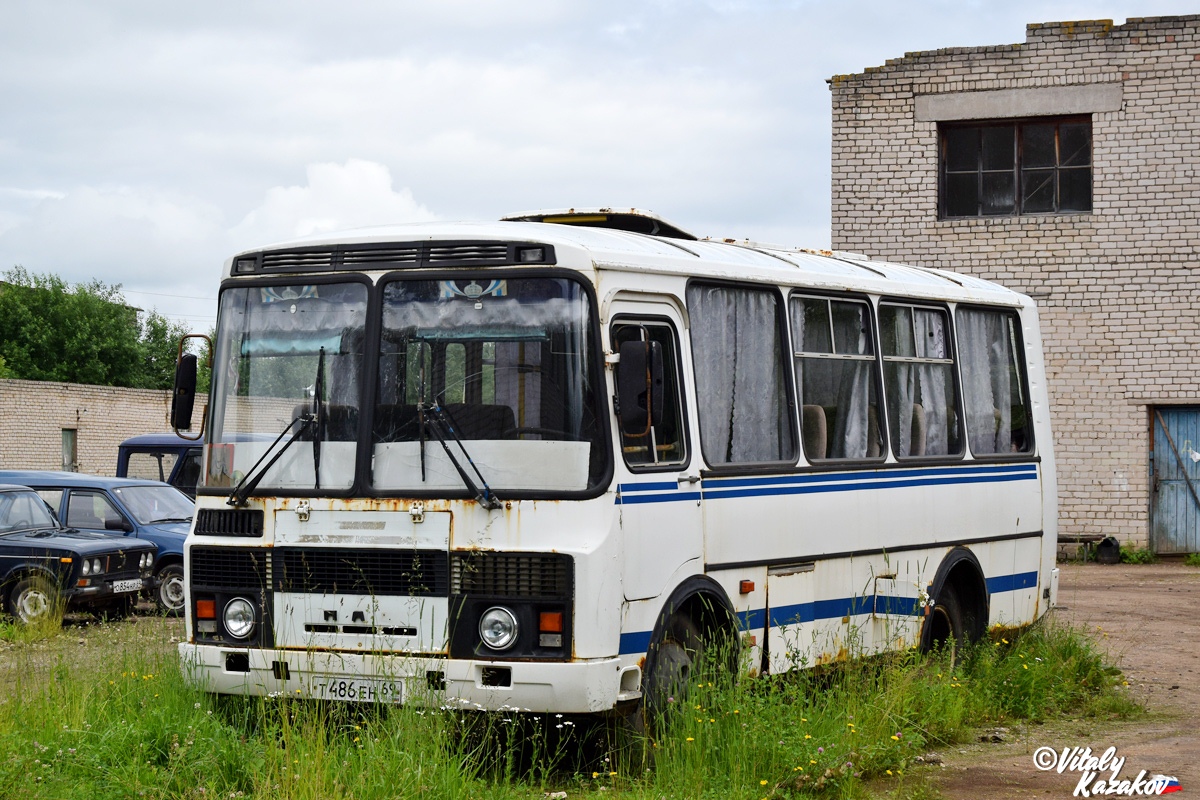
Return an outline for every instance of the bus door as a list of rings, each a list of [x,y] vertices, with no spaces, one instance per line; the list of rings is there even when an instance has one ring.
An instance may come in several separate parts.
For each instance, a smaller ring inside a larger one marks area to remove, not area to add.
[[[625,375],[653,374],[648,396],[625,400],[626,408],[618,412],[617,500],[623,539],[623,584],[627,601],[656,597],[664,591],[668,581],[686,562],[702,558],[702,522],[700,502],[699,460],[691,457],[684,400],[680,332],[683,328],[680,312],[672,303],[653,299],[646,301],[618,300],[610,305],[610,344],[613,354],[625,353]],[[614,371],[614,395],[620,395],[621,363]]]

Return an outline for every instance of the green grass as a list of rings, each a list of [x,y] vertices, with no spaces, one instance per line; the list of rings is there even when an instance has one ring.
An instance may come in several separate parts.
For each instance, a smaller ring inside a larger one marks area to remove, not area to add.
[[[1125,544],[1120,545],[1120,559],[1121,563],[1135,564],[1152,564],[1157,561],[1156,557],[1152,551],[1147,548],[1135,548]]]
[[[1010,640],[979,644],[952,669],[945,658],[921,656],[912,651],[765,679],[704,678],[678,699],[658,737],[627,740],[622,751],[594,746],[586,723],[550,715],[532,719],[498,714],[470,717],[413,708],[379,709],[268,698],[216,698],[184,686],[172,644],[164,642],[176,621],[143,621],[60,631],[60,641],[7,642],[1,651],[0,734],[0,798],[345,798],[540,797],[553,792],[609,798],[861,796],[865,779],[892,774],[927,793],[935,791],[907,773],[913,757],[939,745],[968,738],[975,727],[1068,714],[1124,716],[1139,712],[1092,638],[1079,631],[1046,623]]]
[[[1184,558],[1183,562],[1185,566],[1196,567],[1200,567],[1200,553],[1189,553]]]

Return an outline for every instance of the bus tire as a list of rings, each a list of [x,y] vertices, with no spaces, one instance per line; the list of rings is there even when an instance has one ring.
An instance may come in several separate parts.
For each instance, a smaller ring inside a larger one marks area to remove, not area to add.
[[[958,653],[958,649],[968,641],[969,635],[962,606],[954,585],[948,583],[939,594],[931,610],[928,623],[931,627],[929,638],[929,650],[936,650],[940,648],[949,651],[951,663],[955,663]]]
[[[652,721],[666,714],[671,705],[679,701],[686,688],[693,666],[693,659],[686,649],[677,641],[667,639],[658,646],[657,655],[654,667],[645,678],[643,701],[646,713]]]

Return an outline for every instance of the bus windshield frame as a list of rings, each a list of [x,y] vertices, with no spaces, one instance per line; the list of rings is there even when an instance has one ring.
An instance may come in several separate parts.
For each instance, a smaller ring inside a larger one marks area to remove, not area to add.
[[[361,273],[225,281],[220,296],[202,495],[224,495],[262,474],[249,496],[471,498],[525,499],[594,497],[606,490],[613,470],[597,303],[593,287],[572,270],[403,271],[373,277]]]

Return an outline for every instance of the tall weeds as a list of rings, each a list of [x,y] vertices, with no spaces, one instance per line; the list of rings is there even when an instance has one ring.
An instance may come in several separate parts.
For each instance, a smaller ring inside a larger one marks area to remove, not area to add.
[[[1046,718],[1068,713],[1128,715],[1138,710],[1092,640],[1079,631],[1047,623],[1008,641],[984,642],[951,663],[943,656],[903,652],[769,678],[736,680],[720,671],[700,671],[692,685],[675,699],[657,733],[623,749],[606,749],[594,726],[554,715],[468,714],[439,710],[322,704],[278,698],[215,698],[184,685],[173,648],[164,645],[161,629],[124,625],[109,626],[113,641],[101,648],[74,644],[78,632],[65,631],[57,652],[38,641],[4,643],[4,690],[0,695],[0,798],[396,798],[574,796],[760,798],[854,793],[865,777],[905,773],[916,754],[966,737],[974,726]]]

